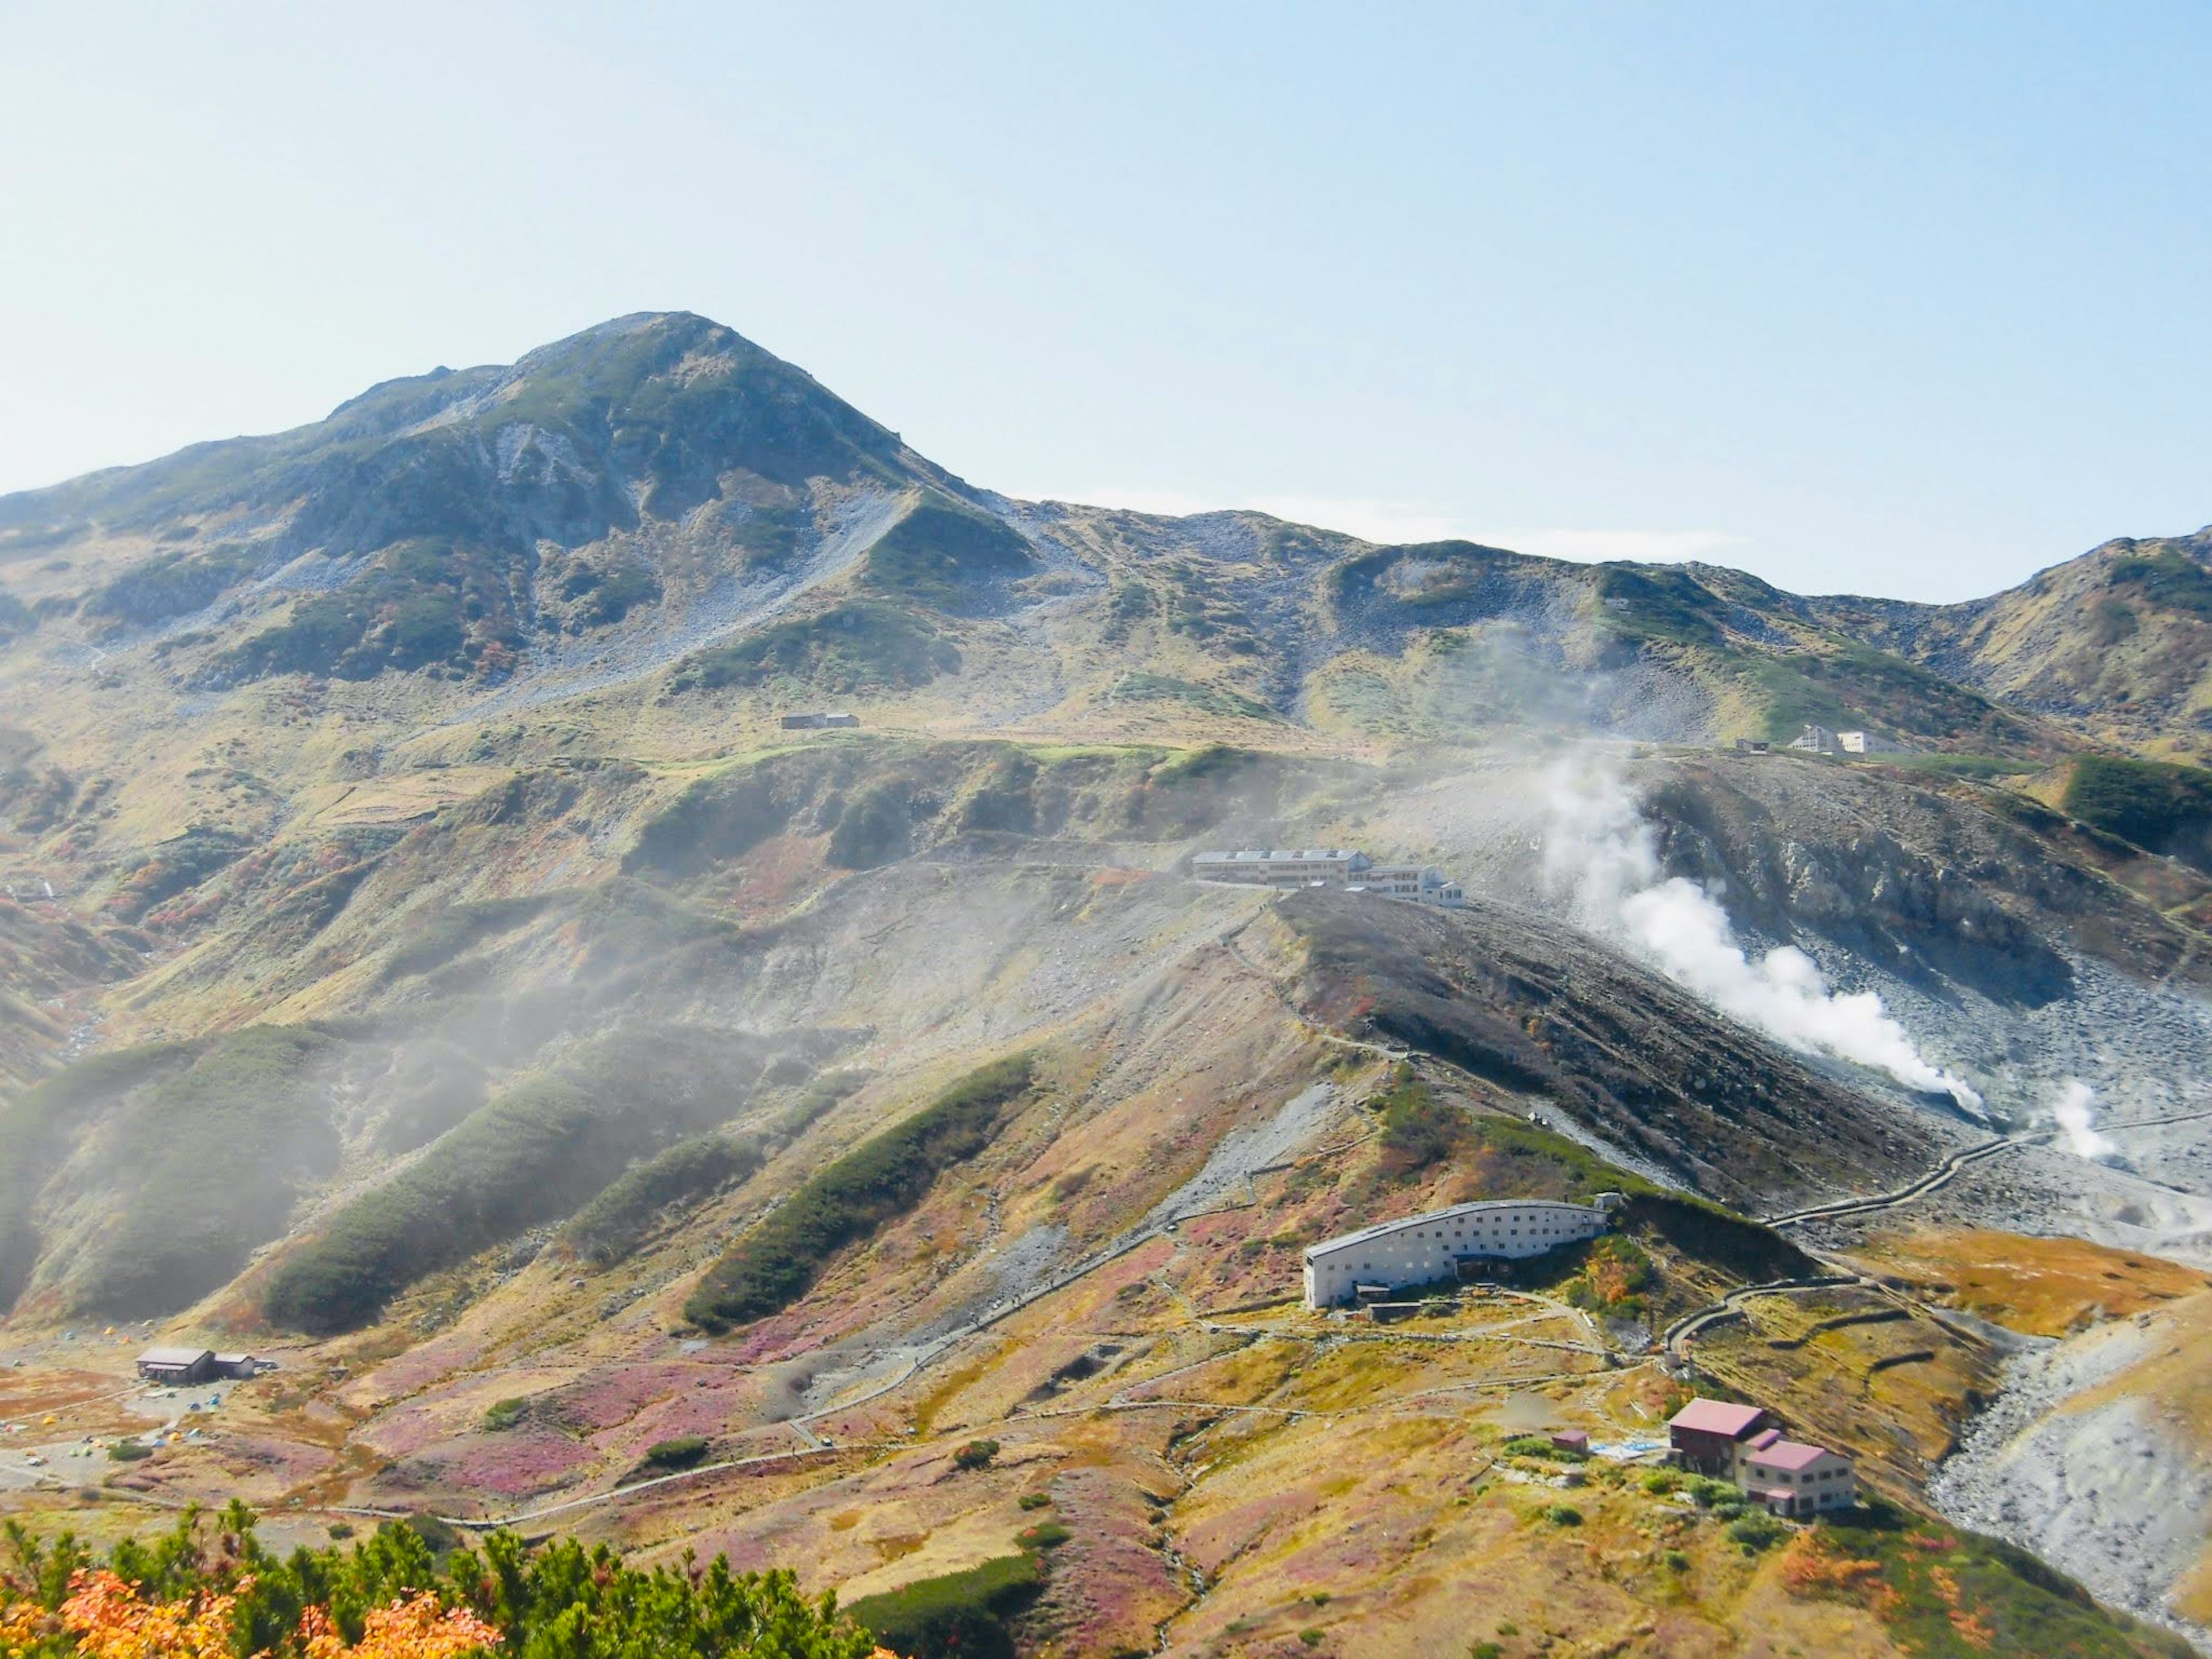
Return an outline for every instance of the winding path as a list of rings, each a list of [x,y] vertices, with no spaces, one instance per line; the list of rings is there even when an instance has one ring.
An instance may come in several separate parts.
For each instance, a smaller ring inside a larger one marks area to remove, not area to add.
[[[1967,1168],[2013,1149],[2049,1144],[2063,1133],[2056,1128],[2002,1134],[1948,1155],[1929,1170],[1905,1187],[1879,1194],[1835,1200],[1763,1218],[1763,1224],[1775,1229],[1806,1222],[1872,1212],[1900,1206],[1942,1188]],[[2200,1109],[2148,1118],[2107,1121],[2096,1126],[2098,1134],[2110,1136],[2136,1130],[2212,1119],[2212,1109]]]
[[[2055,1132],[2042,1132],[2030,1135],[2001,1135],[1952,1153],[1909,1185],[1885,1194],[1835,1200],[1763,1218],[1761,1224],[1772,1229],[1812,1221],[1880,1211],[1917,1200],[1946,1186],[1965,1169],[2018,1146],[2036,1144],[2049,1139]]]
[[[1744,1300],[1758,1296],[1860,1285],[1865,1281],[1856,1273],[1841,1272],[1835,1273],[1787,1279],[1739,1287],[1726,1293],[1722,1298],[1678,1319],[1663,1331],[1658,1345],[1664,1352],[1677,1358],[1686,1358],[1686,1345],[1692,1338],[1708,1327],[1734,1315]]]

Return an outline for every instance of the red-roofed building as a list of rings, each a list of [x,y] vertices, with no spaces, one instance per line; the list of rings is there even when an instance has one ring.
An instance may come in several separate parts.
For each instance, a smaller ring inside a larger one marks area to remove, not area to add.
[[[1850,1461],[1822,1447],[1762,1435],[1762,1444],[1744,1447],[1740,1458],[1738,1483],[1748,1496],[1778,1516],[1801,1517],[1850,1507],[1856,1503],[1855,1474]]]
[[[1699,1398],[1692,1401],[1669,1420],[1668,1426],[1673,1460],[1678,1466],[1717,1478],[1730,1479],[1735,1475],[1738,1455],[1745,1443],[1771,1426],[1766,1413],[1759,1407]]]

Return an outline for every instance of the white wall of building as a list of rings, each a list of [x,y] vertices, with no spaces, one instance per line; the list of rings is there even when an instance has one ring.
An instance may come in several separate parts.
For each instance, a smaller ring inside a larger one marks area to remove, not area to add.
[[[1351,849],[1247,849],[1199,854],[1193,858],[1193,874],[1199,878],[1284,886],[1343,885],[1357,879],[1372,863],[1364,854]]]
[[[1308,1306],[1318,1308],[1352,1303],[1358,1285],[1376,1285],[1397,1288],[1455,1278],[1461,1258],[1522,1258],[1598,1236],[1608,1226],[1608,1212],[1603,1209],[1550,1200],[1507,1200],[1476,1202],[1388,1223],[1310,1246],[1304,1253],[1305,1297]]]
[[[1191,870],[1195,879],[1291,888],[1318,885],[1350,888],[1418,902],[1455,906],[1465,902],[1462,886],[1432,867],[1375,865],[1364,854],[1353,849],[1246,850],[1200,853],[1193,856]]]
[[[1359,873],[1352,882],[1353,888],[1413,902],[1456,906],[1465,902],[1462,888],[1433,867],[1376,865]]]
[[[1737,1485],[1780,1514],[1796,1516],[1848,1508],[1856,1502],[1854,1466],[1850,1460],[1823,1449],[1818,1458],[1800,1467],[1787,1468],[1771,1462],[1759,1452],[1747,1449],[1738,1455]]]

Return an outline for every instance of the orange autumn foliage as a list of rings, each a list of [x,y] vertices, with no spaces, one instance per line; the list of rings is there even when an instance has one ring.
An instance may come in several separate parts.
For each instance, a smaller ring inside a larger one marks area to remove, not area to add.
[[[1782,1584],[1788,1593],[1801,1599],[1829,1599],[1853,1601],[1881,1611],[1898,1601],[1896,1592],[1884,1582],[1881,1562],[1837,1554],[1824,1547],[1814,1533],[1798,1533],[1784,1552],[1778,1569]]]
[[[1626,1300],[1636,1289],[1634,1267],[1628,1261],[1607,1257],[1592,1261],[1589,1271],[1589,1277],[1594,1291],[1602,1304],[1612,1305]]]
[[[109,1570],[74,1574],[68,1599],[52,1615],[27,1601],[0,1609],[0,1659],[33,1652],[54,1636],[67,1635],[81,1659],[232,1659],[235,1597],[213,1595],[167,1601],[149,1601],[131,1583]],[[309,1607],[301,1620],[300,1639],[306,1659],[456,1659],[496,1647],[501,1632],[467,1609],[446,1609],[434,1595],[427,1592],[368,1613],[361,1641],[349,1644],[324,1607]]]
[[[367,1614],[361,1642],[349,1646],[322,1608],[309,1607],[301,1620],[301,1636],[307,1659],[449,1659],[495,1646],[501,1640],[498,1630],[465,1608],[444,1609],[434,1595],[427,1592]]]
[[[75,1638],[76,1652],[88,1659],[231,1659],[233,1596],[213,1595],[170,1602],[149,1602],[140,1598],[137,1587],[108,1571],[78,1571],[70,1581],[71,1594],[58,1610],[61,1626]]]
[[[1994,1628],[1978,1613],[1960,1609],[1953,1609],[1948,1615],[1949,1622],[1965,1641],[1976,1648],[1986,1650],[1994,1644],[1996,1634]]]
[[[0,1659],[15,1659],[18,1656],[30,1653],[55,1629],[58,1620],[33,1602],[23,1601],[0,1607]]]

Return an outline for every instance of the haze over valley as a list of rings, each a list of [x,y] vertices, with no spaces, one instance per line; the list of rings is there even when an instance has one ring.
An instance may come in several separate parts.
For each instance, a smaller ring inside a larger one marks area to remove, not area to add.
[[[1572,563],[1458,540],[1387,546],[1248,511],[1175,517],[996,494],[718,321],[625,315],[498,365],[386,380],[313,422],[0,498],[0,1507],[105,1542],[241,1498],[272,1544],[328,1544],[386,1522],[612,1543],[634,1562],[790,1568],[906,1653],[2175,1655],[2212,1640],[2212,531],[2136,525],[2010,589],[1956,605],[1791,592],[1716,563]],[[1302,1300],[1304,1249],[1361,1228],[1495,1198],[1591,1204],[1618,1194],[1604,1237],[1343,1315]],[[1755,1403],[1853,1462],[1858,1526],[1782,1525],[1656,1468],[1669,1418],[1694,1394]],[[1335,848],[1459,883],[1463,904],[1198,878],[1202,852]],[[155,1344],[276,1362],[234,1386],[137,1387],[132,1365]]]

